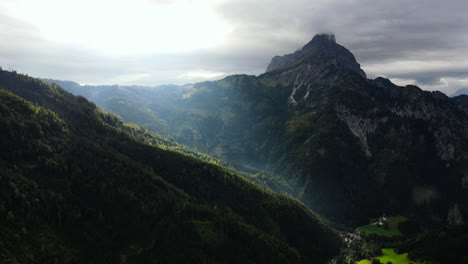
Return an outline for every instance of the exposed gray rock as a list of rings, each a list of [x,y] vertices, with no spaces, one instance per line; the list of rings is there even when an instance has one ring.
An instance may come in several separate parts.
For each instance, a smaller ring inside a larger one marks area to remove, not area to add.
[[[367,136],[372,133],[376,130],[379,124],[385,123],[387,119],[386,117],[378,119],[365,118],[351,113],[351,110],[344,106],[336,106],[336,111],[339,118],[344,121],[353,135],[358,138],[361,144],[362,148],[368,158],[372,156],[372,154],[367,140]]]
[[[378,87],[373,95],[375,100],[383,102],[386,108],[400,117],[425,120],[429,125],[429,129],[435,139],[435,146],[439,156],[443,161],[464,160],[468,157],[468,152],[466,148],[466,138],[468,138],[468,121],[467,116],[460,112],[461,108],[456,106],[456,102],[448,97],[444,94],[438,91],[431,92],[422,90],[418,87],[413,85],[408,85],[403,87],[393,84],[390,80],[380,77],[370,81],[374,85]]]
[[[296,107],[319,108],[327,104],[330,95],[329,90],[338,89],[342,92],[348,90],[375,103],[376,109],[364,111],[351,111],[358,102],[351,98],[340,98],[341,102],[335,106],[336,114],[346,124],[350,131],[358,140],[367,157],[372,157],[373,142],[367,139],[377,130],[390,139],[404,135],[411,136],[414,132],[404,125],[400,126],[393,122],[389,126],[383,126],[388,118],[397,118],[401,120],[410,120],[417,119],[422,120],[433,137],[433,144],[441,160],[449,162],[454,161],[468,160],[468,119],[460,104],[464,102],[463,98],[455,100],[438,91],[424,91],[415,85],[408,85],[404,87],[396,85],[386,78],[379,77],[374,80],[363,79],[365,73],[361,70],[352,53],[337,43],[333,35],[322,34],[316,36],[300,50],[290,54],[273,58],[266,71],[272,71],[287,66],[285,70],[279,71],[282,80],[289,80],[287,87],[291,89],[287,102]],[[421,146],[428,139],[420,136]],[[360,76],[349,74],[350,71],[357,72]]]
[[[468,189],[468,175],[467,175],[463,177],[462,180],[462,187],[466,189]]]
[[[274,56],[267,67],[266,72],[269,72],[279,68],[281,68],[290,64],[297,60],[302,54],[301,50],[299,50],[291,54],[286,54],[282,56]]]
[[[460,225],[464,224],[464,222],[458,204],[454,204],[449,210],[448,215],[448,223],[452,225]]]

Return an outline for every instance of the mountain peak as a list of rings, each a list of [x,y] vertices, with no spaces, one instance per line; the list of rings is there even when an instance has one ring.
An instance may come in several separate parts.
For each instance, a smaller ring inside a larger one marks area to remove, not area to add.
[[[338,47],[336,46],[343,47],[336,43],[336,39],[334,34],[330,33],[324,33],[322,34],[318,34],[313,37],[311,41],[304,46],[301,50],[303,54],[306,54],[312,51],[314,50],[312,49],[318,48],[324,50],[330,50],[335,49]]]
[[[315,40],[324,40],[334,42],[336,43],[335,34],[331,33],[321,33],[323,34],[319,34],[315,35],[315,36],[312,40],[312,41]]]
[[[356,61],[354,56],[349,50],[335,42],[336,40],[334,33],[324,33],[315,35],[310,42],[306,44],[303,48],[293,53],[280,56],[276,56],[272,59],[267,68],[265,72],[269,72],[286,66],[292,64],[292,63],[316,50],[320,50],[325,53],[330,57],[336,60],[340,64],[345,67],[357,73],[366,79],[366,73],[360,68],[360,64]]]
[[[332,33],[321,33],[323,34],[318,34],[314,36],[311,42],[315,41],[328,42],[336,43],[336,39],[334,34]]]

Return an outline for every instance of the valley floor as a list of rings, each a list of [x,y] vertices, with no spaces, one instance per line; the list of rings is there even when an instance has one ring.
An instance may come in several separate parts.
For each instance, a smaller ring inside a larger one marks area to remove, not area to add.
[[[382,256],[376,257],[380,262],[386,264],[386,263],[399,264],[424,264],[426,263],[412,261],[407,258],[408,254],[408,253],[401,254],[399,255],[391,248],[385,248],[383,249],[382,250]],[[369,264],[373,263],[369,260],[365,259],[358,262],[356,263],[359,264]]]

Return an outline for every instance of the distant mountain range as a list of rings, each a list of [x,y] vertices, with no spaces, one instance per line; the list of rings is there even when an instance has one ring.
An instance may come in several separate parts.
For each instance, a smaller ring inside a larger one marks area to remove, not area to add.
[[[458,89],[455,93],[451,95],[451,97],[455,97],[461,95],[468,95],[468,88],[460,88],[462,89]]]
[[[233,167],[253,173],[273,190],[296,197],[310,208],[335,223],[353,226],[367,222],[369,217],[381,214],[404,214],[429,226],[447,223],[449,211],[458,210],[464,220],[468,211],[468,116],[462,100],[452,99],[439,92],[424,91],[415,86],[398,86],[384,78],[368,79],[351,52],[337,43],[333,35],[322,34],[316,36],[300,50],[288,55],[274,57],[267,68],[267,72],[259,76],[239,75],[230,76],[221,80],[167,88],[163,87],[81,86],[74,83],[49,80],[76,94],[84,96],[104,108],[121,116],[123,120],[147,127],[153,131],[172,138],[180,143],[223,160]]]

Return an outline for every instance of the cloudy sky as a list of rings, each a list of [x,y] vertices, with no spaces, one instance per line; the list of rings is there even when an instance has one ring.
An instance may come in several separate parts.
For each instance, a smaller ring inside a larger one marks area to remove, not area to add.
[[[218,78],[235,73],[259,74],[263,73],[271,57],[295,51],[311,40],[316,33],[334,32],[338,42],[352,51],[369,77],[384,76],[399,84],[415,84],[427,90],[441,90],[449,95],[461,87],[468,87],[468,0],[460,0],[242,0],[12,0],[0,0],[0,66],[37,77],[61,79],[90,84],[153,85],[174,83],[180,84]]]

